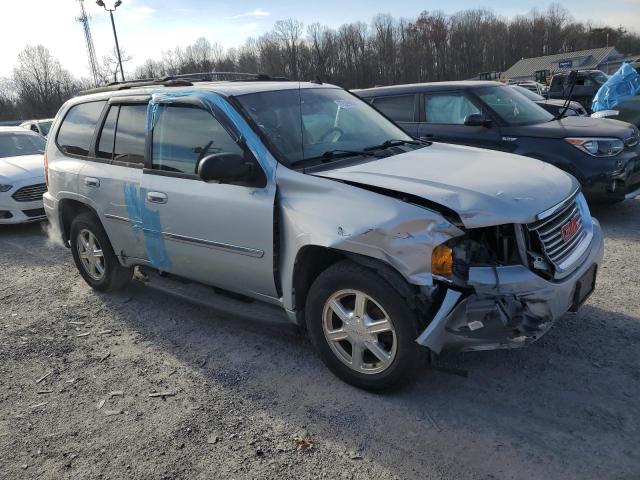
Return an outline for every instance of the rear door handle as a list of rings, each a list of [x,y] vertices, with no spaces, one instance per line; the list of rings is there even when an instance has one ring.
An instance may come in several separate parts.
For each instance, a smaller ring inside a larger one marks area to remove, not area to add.
[[[90,177],[85,177],[84,180],[85,185],[91,187],[95,188],[99,188],[100,186],[100,180],[96,178]]]
[[[146,197],[148,202],[162,204],[166,204],[168,200],[168,198],[167,194],[160,192],[148,192]]]

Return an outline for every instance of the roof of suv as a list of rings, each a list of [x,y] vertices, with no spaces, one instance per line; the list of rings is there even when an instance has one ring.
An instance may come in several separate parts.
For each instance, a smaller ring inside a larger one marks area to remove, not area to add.
[[[351,90],[352,92],[364,97],[371,96],[378,94],[391,94],[414,93],[426,91],[437,91],[460,90],[496,86],[503,86],[503,83],[494,81],[450,81],[446,82],[440,82],[420,83],[400,85],[377,87],[366,89]]]
[[[261,92],[287,90],[302,88],[339,88],[334,85],[309,82],[285,81],[203,81],[184,86],[163,86],[162,84],[146,86],[131,86],[120,90],[100,91],[93,93],[89,91],[85,94],[74,98],[72,103],[80,103],[100,99],[122,96],[142,96],[157,93],[180,93],[202,91],[214,92],[224,96],[235,96]]]

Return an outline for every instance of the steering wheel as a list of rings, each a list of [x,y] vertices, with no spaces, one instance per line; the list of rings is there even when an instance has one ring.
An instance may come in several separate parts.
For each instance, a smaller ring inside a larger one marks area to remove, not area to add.
[[[318,143],[325,143],[328,139],[328,137],[332,134],[337,134],[337,136],[329,143],[335,143],[339,140],[341,139],[345,132],[341,129],[337,127],[333,127],[329,129],[323,134],[322,134],[318,141]]]

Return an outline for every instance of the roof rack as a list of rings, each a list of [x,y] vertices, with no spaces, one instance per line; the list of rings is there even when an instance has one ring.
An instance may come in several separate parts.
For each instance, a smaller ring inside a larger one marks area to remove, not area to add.
[[[84,95],[102,92],[124,90],[138,87],[153,86],[177,87],[182,86],[192,86],[194,82],[217,81],[289,81],[284,77],[272,77],[266,74],[233,72],[213,72],[207,72],[191,73],[167,76],[163,78],[155,78],[139,79],[121,82],[115,81],[104,86],[81,91],[78,95]]]

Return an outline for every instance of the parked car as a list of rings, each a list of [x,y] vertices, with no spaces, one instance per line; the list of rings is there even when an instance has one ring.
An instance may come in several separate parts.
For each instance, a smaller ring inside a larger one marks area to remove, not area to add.
[[[626,122],[634,125],[640,128],[640,95],[639,95],[623,101],[611,110],[606,110],[594,113],[591,117],[598,118],[607,118]]]
[[[549,87],[545,85],[534,81],[510,81],[506,84],[515,85],[525,89],[531,92],[544,97],[548,94]]]
[[[565,112],[566,100],[559,100],[547,99],[540,95],[518,85],[510,85],[514,89],[549,112],[555,117],[564,116],[588,116],[588,112],[586,110],[580,103],[573,101],[570,102]]]
[[[46,188],[44,177],[44,168],[43,155],[45,148],[45,142],[42,136],[19,127],[0,127],[0,224],[13,224],[34,221],[40,221],[46,218],[42,198]]]
[[[131,278],[134,265],[153,280],[154,272],[163,272],[163,279],[186,279],[280,306],[294,323],[304,325],[321,359],[341,379],[363,388],[383,391],[411,380],[423,366],[428,352],[520,347],[539,338],[568,310],[576,310],[592,291],[604,248],[599,223],[592,218],[577,181],[565,172],[533,159],[479,149],[415,141],[369,105],[340,88],[325,84],[266,80],[258,75],[253,81],[213,82],[179,79],[113,85],[70,100],[59,111],[47,149],[49,191],[44,195],[48,218],[58,226],[84,281],[101,292],[124,286]]]
[[[549,89],[548,96],[551,99],[555,99],[566,100],[571,92],[571,98],[586,107],[589,113],[591,113],[591,104],[595,95],[601,86],[608,80],[608,76],[603,72],[599,70],[578,70],[575,84],[572,91],[570,80],[570,72],[566,72],[555,74],[552,79]]]
[[[31,120],[25,121],[20,124],[21,127],[28,129],[45,137],[47,137],[53,121],[53,119],[44,119],[40,120]]]
[[[542,160],[570,173],[578,179],[586,196],[592,201],[617,202],[640,195],[640,135],[637,127],[620,121],[572,116],[557,120],[548,112],[509,86],[494,82],[468,82],[446,82],[393,86],[354,91],[397,123],[410,135],[425,140],[468,145],[509,152]]]

